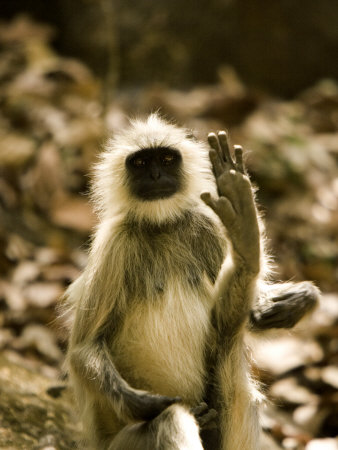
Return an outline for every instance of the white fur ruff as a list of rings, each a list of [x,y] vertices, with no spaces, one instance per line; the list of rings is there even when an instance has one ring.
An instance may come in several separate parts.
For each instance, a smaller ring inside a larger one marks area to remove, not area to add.
[[[95,167],[93,197],[97,211],[102,218],[110,218],[120,214],[125,214],[131,211],[137,220],[144,219],[159,223],[169,220],[174,220],[179,214],[200,202],[200,194],[205,191],[215,193],[215,184],[208,155],[208,148],[204,143],[193,141],[187,137],[188,132],[164,121],[156,114],[152,114],[145,120],[132,120],[129,127],[109,140],[99,162]],[[125,165],[126,158],[131,154],[141,149],[167,147],[176,149],[181,152],[183,161],[183,177],[186,182],[182,191],[167,199],[147,201],[140,201],[131,197],[127,184]]]

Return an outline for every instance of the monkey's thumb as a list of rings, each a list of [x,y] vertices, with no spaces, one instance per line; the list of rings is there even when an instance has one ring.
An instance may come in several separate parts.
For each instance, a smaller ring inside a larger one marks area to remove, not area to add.
[[[216,205],[215,200],[214,200],[209,192],[203,192],[200,196],[201,199],[210,207],[215,211],[216,211]]]
[[[201,199],[207,204],[209,204],[211,201],[211,196],[209,192],[203,192],[200,196]]]

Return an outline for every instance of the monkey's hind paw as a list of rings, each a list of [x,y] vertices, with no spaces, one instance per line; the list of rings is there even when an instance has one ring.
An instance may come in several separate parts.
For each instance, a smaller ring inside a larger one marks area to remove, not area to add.
[[[252,329],[257,331],[275,328],[291,328],[297,324],[300,320],[314,309],[318,305],[320,294],[318,289],[310,282],[300,282],[302,283],[276,285],[276,289],[272,292],[268,301],[262,304],[255,310],[251,311],[250,321]]]
[[[217,428],[216,419],[218,415],[217,411],[214,409],[209,409],[208,405],[204,402],[201,402],[200,404],[195,407],[191,409],[191,413],[194,415],[197,422],[200,428],[204,430]]]
[[[143,393],[139,394],[135,392],[130,392],[127,394],[125,394],[125,398],[127,406],[133,419],[146,421],[151,420],[158,416],[160,413],[173,404],[182,402],[180,397],[170,397],[159,395],[152,394],[148,393]]]

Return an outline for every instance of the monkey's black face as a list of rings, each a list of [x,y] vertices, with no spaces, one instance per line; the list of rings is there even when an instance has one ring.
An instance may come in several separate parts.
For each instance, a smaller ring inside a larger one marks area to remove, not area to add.
[[[182,158],[180,152],[171,148],[161,147],[153,149],[143,149],[132,154],[126,160],[126,167],[131,190],[133,195],[142,200],[146,201],[167,198],[175,194],[181,187],[182,178],[181,173]]]

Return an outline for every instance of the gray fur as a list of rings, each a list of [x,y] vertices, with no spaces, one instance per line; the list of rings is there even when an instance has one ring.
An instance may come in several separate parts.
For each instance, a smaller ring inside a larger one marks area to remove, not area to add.
[[[124,266],[126,296],[129,300],[138,297],[150,299],[155,297],[166,289],[168,274],[168,269],[176,271],[179,278],[187,283],[191,289],[201,289],[202,278],[205,273],[211,282],[215,282],[224,258],[225,242],[214,223],[207,217],[197,212],[187,210],[182,216],[173,221],[158,225],[147,221],[139,222],[132,217],[128,217],[121,227],[120,239],[126,240],[122,245],[126,249],[123,262]]]
[[[91,247],[87,266],[82,275],[66,291],[67,308],[73,316],[67,362],[86,437],[86,448],[97,450],[148,450],[259,450],[258,406],[263,398],[250,374],[250,363],[244,339],[252,308],[256,305],[256,313],[250,320],[263,325],[270,312],[263,307],[274,297],[282,301],[278,291],[264,287],[268,269],[267,258],[264,249],[263,227],[256,210],[254,192],[244,169],[240,149],[236,150],[236,161],[229,162],[225,135],[221,133],[211,139],[214,180],[206,144],[186,138],[187,132],[163,121],[155,114],[144,121],[135,121],[127,130],[110,141],[96,168],[93,190],[93,197],[100,219]],[[152,201],[141,201],[132,195],[125,169],[125,159],[139,149],[169,147],[177,149],[182,156],[182,176],[185,181],[179,191],[169,198]],[[204,401],[218,413],[216,429],[202,431],[203,448],[198,423],[190,409]],[[300,295],[315,302],[315,296],[303,289]],[[307,308],[302,307],[298,319]],[[298,296],[291,294],[290,301]]]

